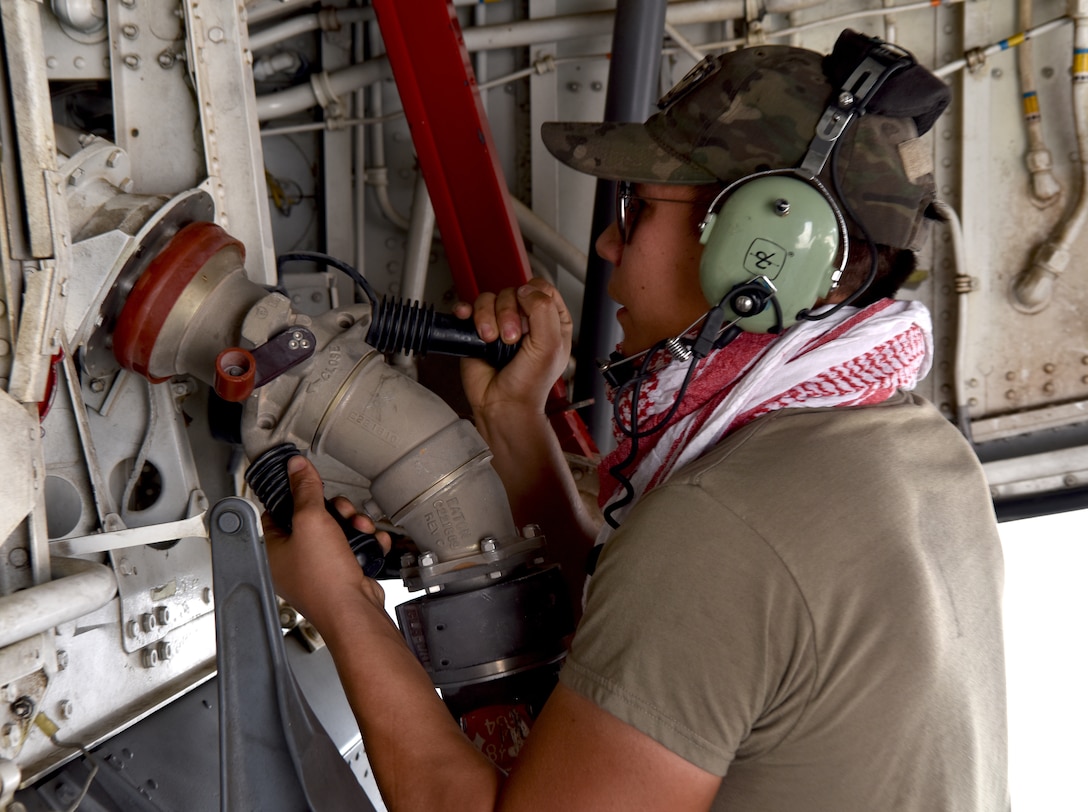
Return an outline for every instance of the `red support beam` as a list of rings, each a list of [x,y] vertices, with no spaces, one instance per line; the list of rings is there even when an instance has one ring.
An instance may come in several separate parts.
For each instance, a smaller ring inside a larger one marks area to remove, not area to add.
[[[482,292],[522,285],[530,278],[529,263],[482,103],[454,6],[447,0],[372,0],[440,233],[459,299],[471,302]],[[558,381],[549,403],[553,425],[565,450],[592,456],[597,449],[581,418],[566,405],[565,385]]]
[[[530,278],[528,259],[507,190],[480,95],[453,4],[442,0],[374,0],[373,4],[431,201],[459,298],[472,302],[480,292],[520,285]]]

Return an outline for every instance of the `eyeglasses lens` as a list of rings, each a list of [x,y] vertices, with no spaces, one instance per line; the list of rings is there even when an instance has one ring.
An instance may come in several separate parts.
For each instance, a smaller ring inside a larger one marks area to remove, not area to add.
[[[618,228],[624,244],[629,244],[638,218],[638,198],[634,195],[632,186],[629,182],[621,181],[616,184],[616,193],[615,208]]]

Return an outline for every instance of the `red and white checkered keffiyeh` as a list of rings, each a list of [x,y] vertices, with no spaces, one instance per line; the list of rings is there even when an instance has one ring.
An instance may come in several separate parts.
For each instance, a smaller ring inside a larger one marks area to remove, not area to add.
[[[929,311],[919,302],[884,299],[864,309],[845,308],[824,320],[799,322],[780,336],[743,333],[731,343],[700,360],[680,404],[665,427],[639,439],[636,457],[624,472],[634,489],[634,500],[613,512],[613,518],[621,521],[637,498],[665,481],[674,470],[699,457],[728,434],[765,413],[784,408],[849,406],[882,403],[898,389],[911,389],[928,372],[932,358],[932,332]],[[651,370],[640,385],[636,428],[641,435],[670,412],[691,363],[673,360],[663,351],[649,363]],[[620,496],[623,489],[609,469],[629,457],[632,440],[617,432],[618,447],[600,462],[601,507]],[[620,390],[619,414],[625,425],[631,425],[631,387]],[[605,541],[613,529],[606,524],[597,543]]]

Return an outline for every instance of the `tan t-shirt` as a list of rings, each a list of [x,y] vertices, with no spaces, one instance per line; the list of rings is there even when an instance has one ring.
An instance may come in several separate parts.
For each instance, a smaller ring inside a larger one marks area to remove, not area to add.
[[[757,419],[643,498],[605,547],[589,590],[586,612],[561,675],[562,682],[708,772],[725,776],[714,808],[736,812],[1002,811],[1008,808],[1006,717],[1001,613],[1002,562],[993,509],[980,466],[961,435],[925,400],[904,393],[877,407],[780,411]]]

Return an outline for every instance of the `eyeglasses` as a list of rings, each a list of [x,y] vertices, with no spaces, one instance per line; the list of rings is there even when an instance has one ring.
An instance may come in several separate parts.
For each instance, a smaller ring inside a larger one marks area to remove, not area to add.
[[[634,194],[634,184],[627,181],[619,181],[616,185],[615,210],[618,228],[624,244],[629,244],[646,201],[676,203],[692,205],[697,201],[683,199],[648,197]]]

